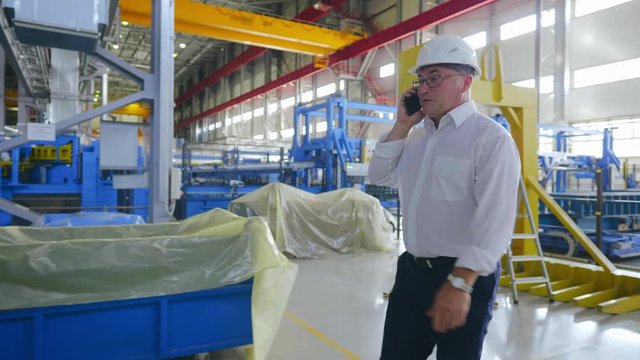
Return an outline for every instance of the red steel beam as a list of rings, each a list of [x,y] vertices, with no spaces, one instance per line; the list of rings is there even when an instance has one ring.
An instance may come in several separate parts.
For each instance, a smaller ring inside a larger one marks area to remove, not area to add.
[[[354,57],[411,35],[415,31],[428,27],[434,26],[494,2],[498,0],[450,0],[448,1],[403,22],[402,22],[348,46],[343,49],[332,54],[329,58],[329,66]],[[180,129],[209,116],[245,101],[299,79],[324,70],[316,68],[311,64],[283,76],[271,82],[210,109],[202,113],[179,122],[174,128]]]
[[[251,46],[247,50],[219,69],[177,97],[174,101],[176,106],[181,104],[206,88],[217,83],[224,77],[236,71],[244,65],[254,60],[266,52],[266,48]],[[324,17],[331,11],[343,5],[347,0],[325,0],[321,6],[307,8],[297,15],[294,19],[311,22],[314,22]]]

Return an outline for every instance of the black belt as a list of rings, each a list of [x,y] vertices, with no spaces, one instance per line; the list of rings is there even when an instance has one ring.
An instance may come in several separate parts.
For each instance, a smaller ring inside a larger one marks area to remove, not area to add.
[[[435,268],[445,266],[451,266],[456,263],[457,258],[453,257],[439,256],[441,257],[416,257],[409,253],[407,253],[415,262],[423,266],[430,268]]]

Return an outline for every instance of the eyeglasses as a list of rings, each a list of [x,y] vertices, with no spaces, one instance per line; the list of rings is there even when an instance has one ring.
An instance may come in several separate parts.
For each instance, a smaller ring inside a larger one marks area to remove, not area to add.
[[[448,78],[456,76],[462,76],[467,74],[460,73],[454,74],[444,75],[437,73],[438,74],[433,74],[426,77],[427,78],[416,79],[412,81],[412,86],[415,90],[419,88],[425,84],[430,88],[434,88],[438,86],[445,80]]]

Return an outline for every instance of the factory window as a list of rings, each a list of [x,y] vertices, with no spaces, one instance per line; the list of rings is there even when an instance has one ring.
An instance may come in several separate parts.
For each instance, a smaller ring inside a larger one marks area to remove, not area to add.
[[[208,131],[211,131],[215,129],[216,124],[214,123],[210,123],[208,126]]]
[[[274,131],[272,132],[268,132],[267,135],[268,140],[273,140],[277,139],[278,135],[278,133]]]
[[[540,78],[540,93],[544,94],[553,93],[553,81],[554,77],[550,75],[551,76],[545,76]],[[535,83],[534,79],[528,79],[526,80],[520,81],[512,83],[512,85],[521,87],[530,88],[535,88]]]
[[[575,5],[575,17],[579,17],[612,7],[625,3],[632,1],[630,0],[576,0]]]
[[[379,74],[380,78],[383,78],[391,76],[395,74],[395,65],[394,63],[391,63],[384,65],[379,68]]]
[[[241,115],[237,115],[232,117],[232,123],[235,124],[239,123],[242,119],[242,116]]]
[[[578,88],[624,80],[640,77],[640,58],[633,59],[583,69],[575,70],[573,74],[573,84],[574,88]]]
[[[316,125],[316,131],[317,133],[326,132],[327,128],[327,122],[325,121],[321,121],[323,122],[318,122]]]
[[[246,121],[247,120],[251,119],[253,116],[252,112],[250,111],[243,113],[242,116],[242,120]]]
[[[268,114],[271,114],[277,111],[278,107],[278,103],[272,103],[267,106],[267,110]]]
[[[290,129],[285,129],[280,132],[280,134],[283,139],[288,138],[289,138],[293,137],[294,133],[294,129],[292,128],[288,128]]]
[[[312,100],[313,100],[313,91],[308,91],[303,93],[302,92],[300,100],[303,103],[308,102]]]
[[[483,31],[466,37],[464,37],[464,40],[469,43],[472,47],[473,49],[477,49],[485,47],[487,42],[487,31]]]
[[[344,80],[340,80],[339,83],[339,88],[342,92],[345,88],[345,82]]]
[[[255,135],[254,134],[253,139],[258,140],[262,140],[264,139],[264,135],[260,134],[259,135]]]
[[[295,98],[293,97],[288,97],[290,98],[286,98],[281,101],[280,106],[283,108],[281,109],[285,109],[294,105],[295,103]]]
[[[549,153],[554,151],[553,143],[554,141],[553,134],[553,130],[547,129],[539,129],[539,146],[538,151],[542,154]]]
[[[640,118],[629,118],[625,119],[618,119],[614,120],[579,123],[573,125],[578,128],[601,131],[608,128],[612,129],[613,143],[613,149],[615,154],[619,157],[636,157],[640,156]],[[602,157],[602,135],[591,135],[572,138],[571,143],[572,153],[579,154],[590,155],[598,157]]]
[[[229,118],[225,118],[224,123],[225,127],[230,126],[231,124],[231,119]]]
[[[264,115],[264,107],[262,107],[254,109],[253,114],[254,117],[259,117],[263,115]]]
[[[319,98],[335,93],[336,89],[335,83],[331,83],[326,85],[325,85],[318,88],[316,93],[318,98]]]
[[[504,24],[500,26],[500,40],[506,40],[535,31],[536,27],[536,15],[534,14]],[[555,10],[553,9],[547,11],[543,11],[541,22],[542,27],[546,27],[554,25],[555,21]]]

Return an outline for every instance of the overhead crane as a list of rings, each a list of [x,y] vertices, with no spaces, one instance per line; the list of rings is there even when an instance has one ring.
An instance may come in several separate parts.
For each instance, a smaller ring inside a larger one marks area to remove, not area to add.
[[[356,42],[330,55],[327,66],[332,66],[336,64],[363,54],[373,49],[381,47],[409,36],[418,30],[437,25],[456,17],[492,3],[497,0],[449,0],[409,19],[376,33],[369,37]],[[217,113],[238,104],[302,78],[316,74],[323,70],[311,64],[284,75],[273,81],[213,107],[190,118],[184,119],[175,125],[175,129],[181,129],[206,117]]]
[[[175,0],[175,31],[180,32],[268,48],[305,54],[323,58],[334,52],[363,38],[362,34],[357,35],[349,32],[342,32],[311,24],[212,5],[194,2],[190,0]],[[140,26],[151,26],[151,10],[150,1],[130,0],[120,0],[121,19]]]

